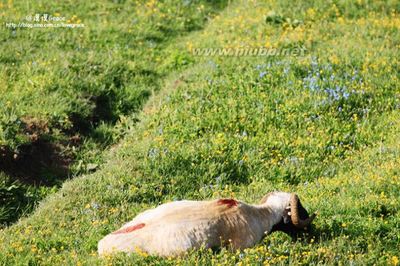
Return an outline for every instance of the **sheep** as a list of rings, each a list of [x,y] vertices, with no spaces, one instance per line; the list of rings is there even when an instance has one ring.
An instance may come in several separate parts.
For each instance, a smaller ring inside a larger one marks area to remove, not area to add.
[[[273,192],[266,195],[261,201],[259,205],[251,205],[232,199],[221,199],[209,201],[177,201],[163,204],[154,209],[148,210],[138,215],[131,221],[124,225],[118,230],[104,237],[98,244],[98,251],[99,255],[117,252],[135,252],[139,251],[158,256],[179,256],[191,249],[203,247],[208,248],[216,248],[226,246],[230,246],[235,249],[245,249],[253,246],[261,240],[267,234],[273,231],[278,230],[290,233],[306,229],[315,217],[315,213],[310,216],[302,206],[297,195],[293,193],[279,192]]]

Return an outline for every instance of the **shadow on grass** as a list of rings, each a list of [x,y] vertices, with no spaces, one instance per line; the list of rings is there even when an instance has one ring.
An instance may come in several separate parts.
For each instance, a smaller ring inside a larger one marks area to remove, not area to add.
[[[23,183],[35,186],[53,186],[58,184],[69,176],[69,166],[72,162],[72,158],[63,153],[61,146],[42,139],[39,139],[29,144],[23,145],[19,148],[18,153],[4,147],[0,148],[0,170],[10,177]]]

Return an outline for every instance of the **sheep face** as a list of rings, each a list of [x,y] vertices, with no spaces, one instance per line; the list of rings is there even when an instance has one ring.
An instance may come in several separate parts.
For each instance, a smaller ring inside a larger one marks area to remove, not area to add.
[[[298,233],[303,232],[307,230],[307,227],[300,228],[294,225],[291,218],[291,212],[290,205],[283,210],[283,211],[281,215],[282,216],[279,222],[273,226],[272,231],[281,231],[291,236],[296,236]],[[310,216],[305,208],[301,205],[300,200],[298,203],[298,212],[299,218],[303,220],[310,219]]]
[[[315,214],[310,216],[306,210],[302,205],[297,195],[291,193],[281,192],[272,192],[263,197],[260,204],[268,206],[278,215],[277,223],[273,225],[271,232],[276,231],[282,231],[294,237],[299,232],[307,230],[307,224],[311,223],[314,218],[315,218]],[[293,212],[296,217],[292,217]]]

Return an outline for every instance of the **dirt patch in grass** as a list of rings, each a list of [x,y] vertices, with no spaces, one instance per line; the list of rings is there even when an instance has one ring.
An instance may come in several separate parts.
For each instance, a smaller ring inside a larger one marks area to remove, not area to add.
[[[0,146],[0,170],[11,177],[24,183],[36,186],[53,186],[66,179],[69,175],[69,167],[73,159],[71,155],[66,152],[65,144],[61,143],[54,143],[48,138],[49,130],[47,122],[34,118],[23,118],[24,126],[24,132],[29,139],[29,143],[22,145],[15,151],[6,146]],[[70,142],[75,142],[77,137],[72,137]]]
[[[28,145],[24,145],[20,147],[18,153],[16,153],[6,147],[0,147],[0,171],[2,171],[8,175],[24,183],[39,186],[52,186],[65,179],[69,176],[69,166],[73,159],[63,153],[61,145],[54,144],[44,140],[38,139]]]

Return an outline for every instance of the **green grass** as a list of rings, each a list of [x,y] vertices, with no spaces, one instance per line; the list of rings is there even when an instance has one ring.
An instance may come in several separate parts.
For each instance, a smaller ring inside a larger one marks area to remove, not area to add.
[[[2,23],[1,29],[0,80],[0,153],[0,169],[12,177],[1,177],[2,189],[9,189],[4,184],[12,181],[12,185],[21,187],[21,192],[26,186],[28,190],[55,191],[46,187],[59,187],[66,178],[94,171],[102,162],[101,152],[107,147],[117,142],[137,121],[135,114],[140,111],[144,103],[152,93],[159,90],[163,78],[170,70],[183,68],[189,63],[178,58],[176,54],[164,50],[178,38],[192,31],[200,30],[211,16],[224,6],[223,0],[212,3],[205,1],[195,1],[189,5],[185,2],[165,1],[160,3],[140,1],[103,1],[96,4],[82,2],[73,7],[67,2],[59,3],[19,1],[15,3],[11,2],[2,4],[3,22],[21,22],[28,15],[40,14],[44,13],[66,17],[72,23],[85,23],[85,28],[67,29],[63,28],[49,29],[6,28]],[[43,196],[32,197],[27,192],[19,207],[4,211],[9,214],[0,216],[0,223],[13,221],[23,212],[29,211],[38,200],[48,193],[34,193]],[[33,147],[39,146],[42,150],[44,145],[49,145],[52,153],[58,158],[58,165],[49,165],[43,160],[34,160],[39,156]],[[29,168],[16,173],[15,168]],[[6,202],[12,199],[8,196],[2,196]],[[68,169],[63,169],[64,164],[68,164]],[[7,193],[12,197],[23,197]],[[28,167],[21,162],[28,161]]]
[[[43,200],[34,213],[0,232],[0,262],[5,265],[15,264],[50,265],[60,264],[171,265],[250,265],[269,264],[398,265],[400,244],[400,216],[398,212],[400,188],[399,103],[398,57],[400,20],[398,2],[357,1],[353,4],[344,1],[316,3],[314,7],[302,2],[281,1],[264,4],[253,1],[234,1],[209,22],[205,28],[167,42],[162,52],[169,56],[153,67],[162,73],[156,83],[161,89],[154,94],[135,117],[139,122],[123,129],[118,144],[104,153],[102,166],[94,173],[82,175],[64,183],[60,190]],[[143,210],[171,200],[234,197],[250,202],[257,202],[263,195],[274,190],[296,191],[308,210],[319,213],[311,231],[295,241],[282,233],[275,233],[265,238],[258,246],[242,251],[223,249],[217,253],[207,250],[194,251],[181,258],[161,258],[140,254],[98,257],[96,253],[97,243],[104,235],[114,230]],[[307,57],[194,57],[188,49],[203,47],[242,47],[307,47]],[[121,70],[126,70],[127,57],[120,57]],[[265,19],[267,15],[275,14],[274,22]],[[115,33],[115,38],[121,38],[122,34]]]

